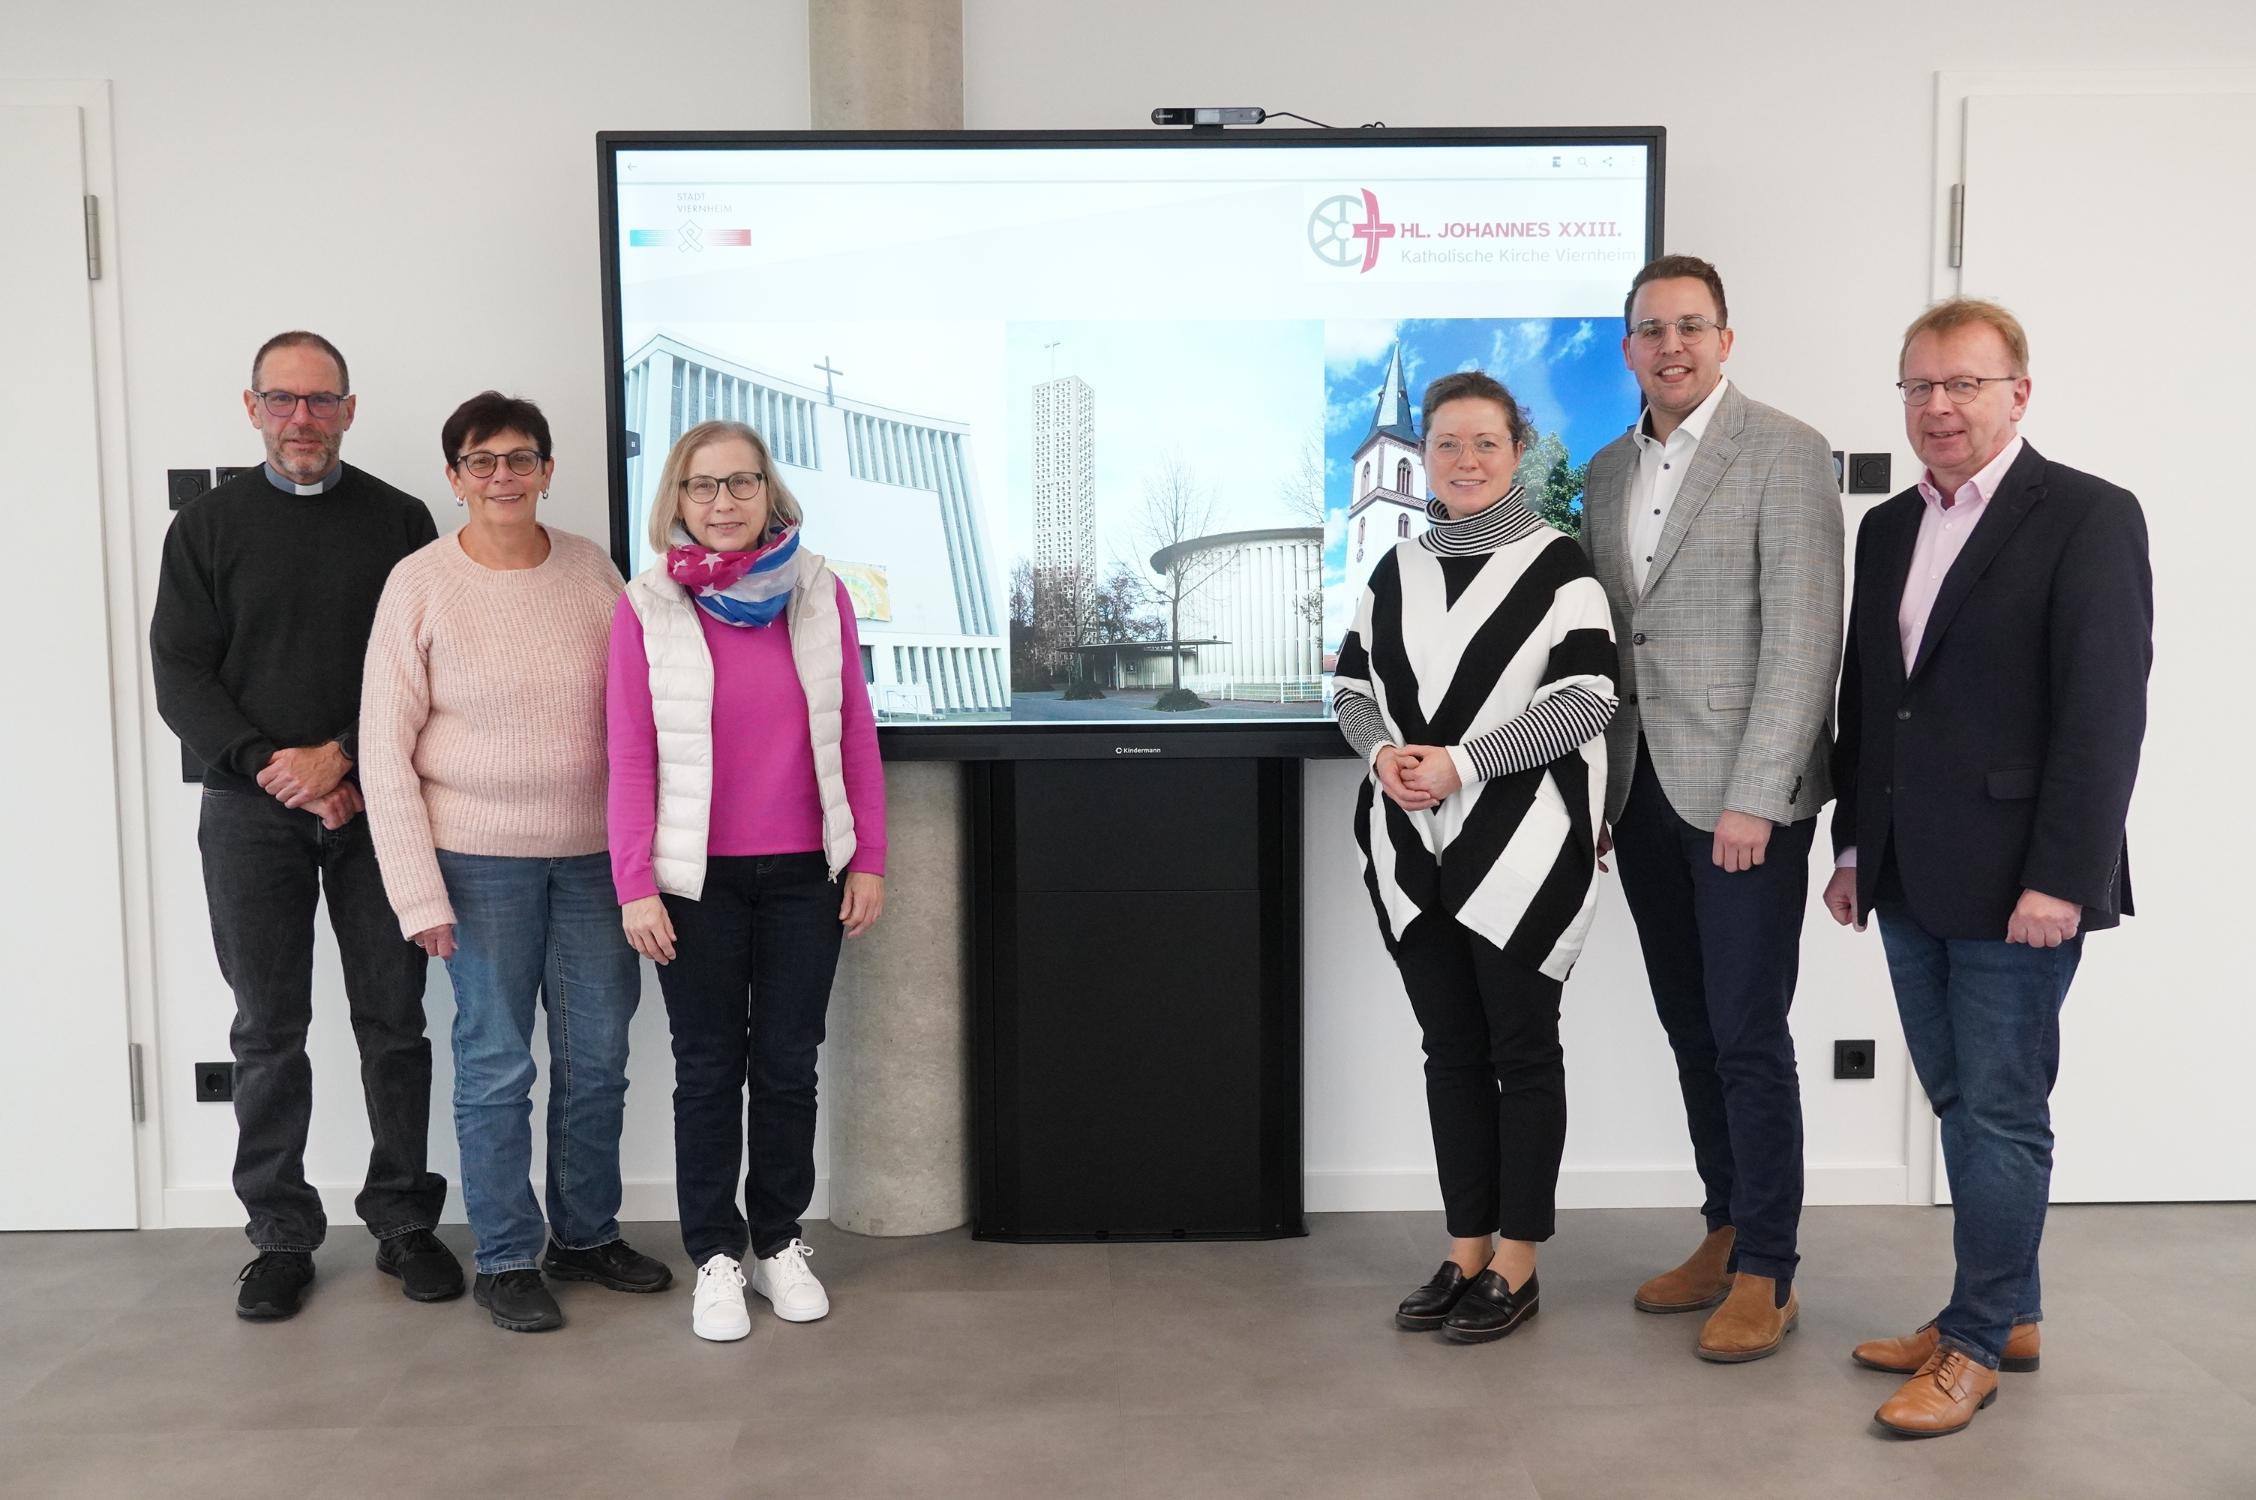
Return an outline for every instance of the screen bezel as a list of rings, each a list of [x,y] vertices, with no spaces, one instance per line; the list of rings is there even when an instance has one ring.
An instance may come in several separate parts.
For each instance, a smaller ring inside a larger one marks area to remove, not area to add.
[[[597,134],[606,461],[611,552],[623,575],[631,564],[621,381],[623,307],[617,232],[617,158],[621,152],[757,149],[836,150],[879,148],[902,150],[1149,148],[1193,150],[1274,147],[1539,145],[1640,147],[1648,151],[1646,259],[1661,253],[1667,131],[1662,127],[1461,127],[1274,130],[1256,126],[1083,130],[845,131],[604,131]],[[1345,758],[1351,753],[1332,718],[1292,723],[1217,722],[1161,727],[998,723],[879,726],[881,753],[886,760],[963,760],[1140,757],[1144,756]]]

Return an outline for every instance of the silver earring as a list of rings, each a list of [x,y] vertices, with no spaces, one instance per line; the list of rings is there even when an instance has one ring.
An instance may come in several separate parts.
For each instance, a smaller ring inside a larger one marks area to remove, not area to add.
[[[540,492],[539,499],[544,502],[549,497],[549,492],[545,489]]]
[[[458,493],[455,497],[454,502],[458,508],[465,506],[466,502],[463,496]]]

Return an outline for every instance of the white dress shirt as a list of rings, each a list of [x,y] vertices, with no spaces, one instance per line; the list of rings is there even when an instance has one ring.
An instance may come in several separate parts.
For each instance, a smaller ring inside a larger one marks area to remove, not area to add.
[[[1632,481],[1628,507],[1629,557],[1636,586],[1642,594],[1654,555],[1685,474],[1728,383],[1720,378],[1715,388],[1664,441],[1650,435],[1650,411],[1643,412],[1632,434],[1639,451],[1639,464]]]

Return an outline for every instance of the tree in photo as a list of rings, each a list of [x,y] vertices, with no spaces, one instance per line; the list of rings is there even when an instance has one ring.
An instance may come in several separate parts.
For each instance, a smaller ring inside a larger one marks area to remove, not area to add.
[[[1229,552],[1193,550],[1185,544],[1212,534],[1216,503],[1213,495],[1178,454],[1166,454],[1145,482],[1143,502],[1135,532],[1156,579],[1156,591],[1166,610],[1172,667],[1171,690],[1159,706],[1204,707],[1182,688],[1182,613],[1185,602],[1197,596],[1227,570],[1234,557]]]
[[[1570,535],[1579,535],[1581,520],[1580,503],[1588,468],[1587,462],[1576,466],[1557,432],[1545,432],[1528,447],[1515,473],[1515,482],[1523,488],[1528,507],[1549,525]]]
[[[1280,498],[1287,514],[1299,524],[1327,528],[1326,465],[1320,441],[1311,438],[1304,443],[1280,485]],[[1295,614],[1315,632],[1321,633],[1324,610],[1321,563],[1320,559],[1296,597]]]

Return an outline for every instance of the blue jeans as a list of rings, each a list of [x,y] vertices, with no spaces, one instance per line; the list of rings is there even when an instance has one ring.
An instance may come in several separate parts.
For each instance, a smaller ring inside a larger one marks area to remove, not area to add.
[[[1913,1066],[1941,1123],[1941,1139],[1955,1210],[1956,1278],[1950,1302],[1935,1321],[1940,1340],[1996,1368],[2013,1325],[2042,1321],[2038,1258],[2048,1203],[2053,1143],[2048,1104],[2059,1060],[2059,1014],[2081,955],[2082,935],[2051,950],[1993,940],[1945,940],[1928,934],[1899,903],[1878,906],[1882,939]]]
[[[456,918],[457,953],[446,962],[456,998],[454,1109],[466,1209],[477,1241],[476,1269],[483,1275],[537,1267],[543,1246],[543,1217],[530,1185],[530,1092],[536,1074],[531,1047],[537,996],[547,1007],[550,1063],[546,1192],[548,1227],[557,1243],[572,1250],[596,1247],[620,1238],[616,1217],[622,1194],[619,1160],[630,1022],[640,998],[640,961],[624,939],[606,853],[556,859],[473,855],[440,850],[437,857]]]

